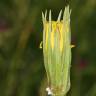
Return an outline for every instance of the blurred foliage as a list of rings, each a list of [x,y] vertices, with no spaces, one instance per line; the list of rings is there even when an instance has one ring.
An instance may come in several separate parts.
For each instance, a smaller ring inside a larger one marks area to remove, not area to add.
[[[42,11],[49,10],[51,9],[52,11],[53,20],[57,20],[56,19],[60,10],[65,8],[65,5],[70,4],[70,8],[72,9],[71,20],[72,40],[72,44],[74,44],[77,46],[72,50],[73,56],[72,60],[71,77],[71,89],[69,93],[69,96],[96,96],[96,71],[95,73],[96,67],[95,61],[96,55],[96,42],[95,44],[96,38],[96,11],[95,13],[96,7],[96,0],[74,0],[70,1],[66,0],[40,0],[42,1],[36,0],[0,0],[0,96],[40,96],[43,92],[45,95],[45,92],[46,80],[43,80],[43,79],[45,72],[43,61],[42,50],[39,49],[39,43],[41,42],[42,38],[42,22],[41,15]],[[2,22],[9,23],[6,25],[10,26],[10,28],[3,32],[2,27],[1,29]],[[42,82],[44,81],[45,83]],[[38,91],[41,90],[43,91]]]

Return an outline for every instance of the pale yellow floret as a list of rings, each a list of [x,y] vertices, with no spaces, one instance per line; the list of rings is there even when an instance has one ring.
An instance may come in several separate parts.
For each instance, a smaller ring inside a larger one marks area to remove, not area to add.
[[[57,26],[59,30],[58,29],[60,36],[60,50],[62,53],[63,45],[63,25],[60,21],[58,24],[57,22]]]
[[[63,48],[63,37],[62,37],[62,32],[63,32],[63,24],[61,22],[56,22],[54,21],[52,22],[52,32],[51,32],[51,47],[52,47],[52,51],[54,47],[54,39],[55,38],[54,35],[56,31],[59,32],[59,37],[61,37],[59,38],[59,44],[60,44],[60,51],[62,51]],[[58,31],[57,31],[58,30]]]
[[[52,22],[52,26],[51,39],[51,45],[53,51],[54,45],[54,35],[56,31],[56,22],[54,22],[56,21]]]
[[[59,33],[59,38],[60,36],[59,40],[60,44],[59,42],[60,46],[60,51],[62,51],[63,47],[63,38],[62,34],[63,30],[63,23],[59,22],[52,21],[52,26],[51,35],[50,39],[51,37],[51,43],[50,41],[52,50],[54,49],[54,39],[55,37],[54,36],[55,32],[60,32]],[[46,51],[48,46],[48,44],[47,46],[48,42],[48,33],[49,29],[48,31],[49,25],[48,21],[45,26],[46,38],[46,45],[45,43],[46,47]],[[58,30],[59,31],[57,31],[57,30]]]
[[[50,22],[52,23],[50,36],[52,36],[50,38],[51,42],[50,42],[52,50],[54,49],[54,42],[55,44],[54,39],[55,41],[54,37],[55,38],[54,34],[56,33],[54,32],[59,32],[59,42],[60,46],[59,44],[60,48],[60,52],[62,52],[63,48],[63,39],[64,41],[63,36],[63,32],[68,32],[69,30],[69,29],[67,25],[65,25],[65,30],[67,31],[63,31],[64,27],[63,29],[63,22],[59,22],[54,21]],[[46,35],[45,40],[46,40],[45,43],[46,48],[45,46],[46,51],[47,50],[48,44],[48,33],[49,29],[50,25],[49,27],[49,22],[46,22],[45,25],[45,35],[46,33],[45,37]],[[70,45],[72,49],[74,46],[74,45]]]

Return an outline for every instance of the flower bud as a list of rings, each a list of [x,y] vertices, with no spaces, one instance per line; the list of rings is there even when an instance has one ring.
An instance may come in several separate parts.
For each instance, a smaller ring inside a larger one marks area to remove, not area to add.
[[[48,85],[50,88],[53,94],[56,95],[62,94],[65,95],[70,88],[70,72],[71,56],[71,48],[72,46],[73,48],[73,44],[71,47],[71,38],[70,23],[70,13],[71,13],[69,9],[69,6],[65,7],[65,10],[63,16],[63,20],[61,20],[62,12],[63,11],[60,11],[57,21],[52,21],[51,14],[51,10],[49,13],[49,20],[46,19],[47,13],[46,11],[44,15],[42,12],[43,26],[43,49],[44,59],[44,63],[47,74],[48,81]]]

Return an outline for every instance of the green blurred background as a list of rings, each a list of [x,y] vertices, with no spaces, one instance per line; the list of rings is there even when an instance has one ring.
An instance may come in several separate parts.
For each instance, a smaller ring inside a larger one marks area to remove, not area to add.
[[[52,16],[53,20],[56,20],[61,9],[65,10],[64,9],[67,4],[70,4],[70,8],[72,9],[71,20],[72,43],[72,45],[73,43],[76,47],[72,49],[72,56],[71,77],[71,89],[68,94],[68,96],[96,96],[96,42],[96,0],[70,0],[72,1],[64,0],[0,0],[0,96],[47,96],[45,90],[47,86],[46,81],[47,83],[46,76],[43,61],[43,54],[42,49],[39,49],[39,45],[42,40],[43,29],[42,26],[42,17],[41,15],[42,11],[45,12],[45,10],[52,10]]]

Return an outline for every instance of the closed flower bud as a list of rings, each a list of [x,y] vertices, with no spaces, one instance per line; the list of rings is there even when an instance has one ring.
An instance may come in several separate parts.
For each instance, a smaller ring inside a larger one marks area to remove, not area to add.
[[[63,11],[60,11],[57,21],[52,21],[51,14],[51,10],[49,13],[49,20],[46,19],[47,13],[46,11],[44,15],[42,12],[43,26],[43,49],[44,59],[44,63],[47,74],[48,81],[48,85],[54,96],[57,95],[61,95],[59,94],[65,95],[68,91],[70,88],[70,72],[71,56],[71,47],[73,47],[73,45],[71,45],[71,39],[70,22],[70,14],[71,12],[69,10],[69,6],[65,7],[65,10],[63,16],[63,20],[61,20],[62,12]]]

